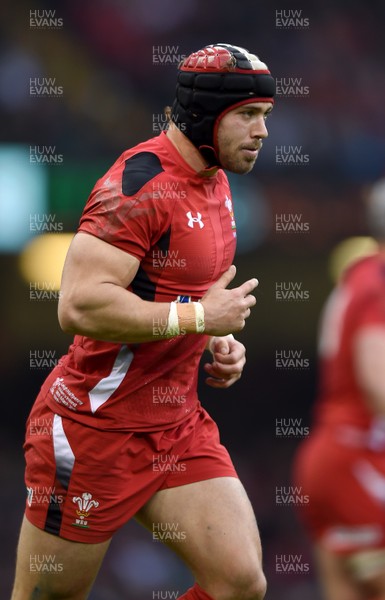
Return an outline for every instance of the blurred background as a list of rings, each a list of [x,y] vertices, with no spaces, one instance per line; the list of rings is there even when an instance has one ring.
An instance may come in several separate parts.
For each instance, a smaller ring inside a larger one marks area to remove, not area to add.
[[[227,42],[248,48],[267,63],[278,85],[274,113],[268,121],[269,135],[252,175],[231,178],[238,229],[237,284],[254,275],[259,279],[258,303],[240,338],[247,346],[248,362],[242,380],[226,392],[213,390],[200,381],[200,396],[205,407],[217,421],[255,509],[261,532],[270,600],[316,600],[320,598],[309,544],[296,517],[295,505],[307,500],[291,487],[291,461],[297,445],[311,430],[311,411],[317,388],[316,336],[319,313],[332,284],[329,266],[332,251],[345,237],[366,235],[364,196],[367,186],[384,174],[385,154],[384,2],[372,0],[309,0],[305,3],[210,0],[63,0],[59,2],[2,0],[0,11],[0,237],[2,341],[1,380],[2,384],[1,455],[1,536],[3,548],[0,571],[4,599],[9,596],[13,575],[15,548],[25,500],[22,445],[26,418],[42,382],[72,340],[59,329],[56,315],[58,278],[70,235],[75,231],[82,209],[94,184],[122,151],[165,129],[164,106],[172,103],[177,65],[184,56],[208,43]],[[192,581],[189,573],[172,553],[131,522],[116,535],[93,590],[90,600],[143,600],[178,597]]]

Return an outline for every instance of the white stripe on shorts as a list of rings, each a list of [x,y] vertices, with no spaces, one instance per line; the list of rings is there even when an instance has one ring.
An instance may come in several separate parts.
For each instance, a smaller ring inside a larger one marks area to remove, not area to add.
[[[118,353],[111,371],[109,375],[100,380],[93,389],[89,391],[89,396],[91,408],[93,413],[109,399],[122,382],[127,373],[134,356],[131,350],[130,351],[126,345],[123,345]]]
[[[55,413],[53,423],[53,439],[56,468],[57,477],[64,487],[66,489],[68,489],[69,482],[75,461],[75,457],[72,450],[63,428],[62,417],[56,414]]]

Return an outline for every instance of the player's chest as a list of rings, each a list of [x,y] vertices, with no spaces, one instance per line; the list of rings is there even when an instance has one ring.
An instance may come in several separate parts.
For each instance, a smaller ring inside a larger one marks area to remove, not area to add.
[[[175,281],[186,282],[208,282],[216,279],[231,263],[234,257],[236,241],[236,228],[231,198],[228,189],[214,193],[187,194],[175,203],[169,230],[166,236],[162,237],[156,247],[152,249],[153,267],[162,267],[166,277]]]

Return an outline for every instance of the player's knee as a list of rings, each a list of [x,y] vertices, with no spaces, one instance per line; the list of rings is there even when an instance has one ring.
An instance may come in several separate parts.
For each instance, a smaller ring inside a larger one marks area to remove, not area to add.
[[[370,549],[368,550],[359,552],[349,555],[345,560],[345,564],[352,580],[363,589],[368,597],[381,598],[385,598],[385,549]]]
[[[265,576],[260,568],[248,568],[250,569],[235,572],[227,580],[222,592],[218,596],[218,600],[261,600],[265,597],[267,584]]]
[[[264,575],[260,569],[258,573],[252,574],[249,578],[245,583],[242,591],[242,585],[239,591],[243,594],[242,598],[245,600],[261,600],[265,597],[267,586],[266,579]],[[239,597],[240,596],[234,596],[234,600]]]

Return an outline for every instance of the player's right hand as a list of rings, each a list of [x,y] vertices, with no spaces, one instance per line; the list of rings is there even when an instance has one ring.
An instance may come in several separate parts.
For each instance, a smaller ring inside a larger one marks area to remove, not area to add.
[[[246,319],[250,316],[250,308],[256,304],[256,298],[250,293],[258,286],[258,280],[254,278],[247,281],[238,287],[231,289],[226,289],[234,278],[236,273],[235,265],[231,265],[227,271],[213,284],[202,298],[201,302],[204,308],[205,314],[205,333],[210,335],[221,336],[240,331],[244,328]]]

